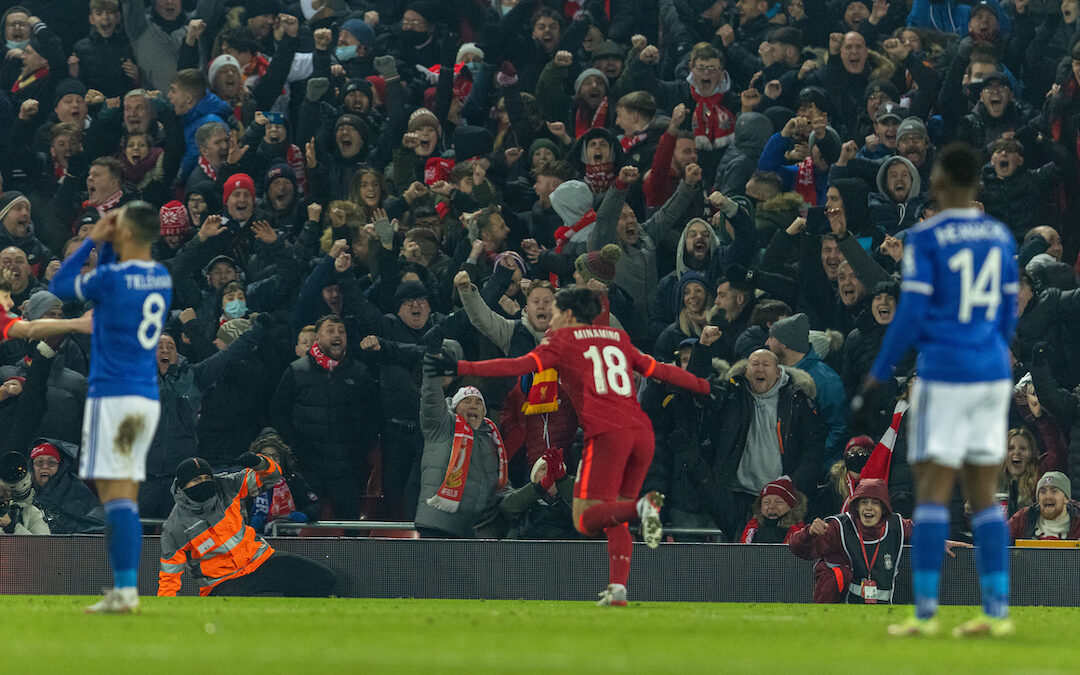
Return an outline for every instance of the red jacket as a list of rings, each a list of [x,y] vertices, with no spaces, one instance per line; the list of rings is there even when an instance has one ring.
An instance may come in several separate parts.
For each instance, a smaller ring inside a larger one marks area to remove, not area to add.
[[[1040,516],[1040,507],[1036,504],[1019,509],[1008,521],[1010,537],[1013,542],[1017,539],[1036,539],[1035,530]],[[1070,517],[1069,530],[1065,538],[1069,540],[1080,540],[1080,502],[1068,500],[1066,504],[1066,510]]]
[[[643,191],[646,198],[646,204],[650,207],[660,207],[673,195],[678,185],[680,178],[672,173],[671,164],[674,154],[677,137],[666,132],[661,136],[654,155],[651,168],[643,182]]]

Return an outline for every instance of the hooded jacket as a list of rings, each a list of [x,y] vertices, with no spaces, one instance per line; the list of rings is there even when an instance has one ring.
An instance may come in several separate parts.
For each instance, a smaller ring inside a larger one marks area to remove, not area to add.
[[[225,580],[238,578],[254,571],[271,557],[275,550],[247,524],[247,515],[243,509],[244,501],[273,485],[281,478],[280,467],[275,461],[264,457],[269,466],[262,470],[247,469],[214,477],[215,495],[203,502],[194,502],[174,479],[172,487],[175,504],[162,529],[158,596],[175,596],[180,589],[182,575],[186,568],[196,581],[201,596],[208,596],[215,586]]]
[[[785,514],[774,521],[764,518],[761,509],[761,495],[755,500],[753,508],[753,516],[747,524],[739,540],[740,543],[774,543],[760,541],[762,530],[779,530],[784,532],[783,541],[777,543],[787,543],[798,532],[804,528],[803,520],[806,515],[808,504],[807,497],[801,493],[797,493],[795,505]]]
[[[714,384],[706,415],[712,457],[695,457],[688,469],[695,482],[695,488],[707,511],[724,531],[730,533],[741,532],[746,521],[732,522],[730,518],[738,509],[734,508],[734,478],[741,462],[754,416],[755,400],[745,375],[748,362],[744,360],[733,365],[722,381],[711,380]],[[825,429],[813,403],[816,392],[813,380],[808,374],[795,368],[783,367],[790,379],[780,387],[777,408],[776,432],[780,441],[782,473],[791,476],[796,488],[805,495],[815,488],[820,473],[822,449],[824,445]],[[687,371],[702,377],[710,377],[712,349],[699,346],[694,347]]]
[[[718,165],[714,186],[716,190],[729,197],[745,194],[745,185],[756,170],[759,158],[773,132],[773,125],[765,115],[754,112],[740,114],[735,123],[733,146],[723,156]]]
[[[87,485],[73,473],[71,463],[78,454],[78,446],[61,440],[42,438],[36,440],[33,445],[49,442],[60,450],[61,460],[57,471],[42,487],[35,487],[33,504],[40,509],[51,534],[71,534],[100,533],[104,531],[105,517],[103,506]]]
[[[870,194],[869,199],[872,224],[878,229],[890,235],[912,226],[917,222],[916,213],[924,202],[922,195],[922,182],[918,171],[910,161],[903,157],[894,156],[883,160],[876,178],[877,191]],[[887,188],[887,175],[889,167],[897,163],[902,164],[908,171],[911,178],[911,185],[906,201],[897,202]]]
[[[909,542],[913,522],[892,511],[886,481],[878,479],[866,479],[860,481],[845,512],[828,518],[826,532],[816,536],[810,534],[808,526],[794,535],[788,543],[790,549],[798,557],[808,560],[847,558],[849,570],[854,568],[849,552],[845,546],[842,532],[844,519],[848,519],[864,542],[869,545],[886,536],[889,528],[901,527],[901,544]],[[863,525],[858,514],[858,501],[863,498],[878,499],[882,506],[882,515],[878,524],[869,528]],[[901,546],[894,559],[884,566],[893,575],[892,579],[885,580],[874,577],[880,587],[895,590],[895,577],[900,567]],[[844,602],[862,602],[861,597],[849,592],[844,595]],[[859,566],[866,566],[860,559]],[[859,581],[852,577],[852,582]],[[884,581],[889,586],[883,586]]]
[[[602,139],[608,143],[611,149],[609,162],[611,163],[612,181],[624,163],[622,147],[614,132],[608,128],[591,128],[575,141],[567,154],[567,158],[581,176],[585,177],[588,166],[596,164],[593,158],[589,156],[586,150],[589,142],[594,139]]]
[[[198,145],[195,138],[196,131],[204,125],[211,122],[218,122],[226,124],[232,117],[232,109],[230,105],[208,90],[205,95],[193,108],[182,115],[181,120],[183,125],[185,142],[185,152],[181,162],[179,178],[182,182],[186,182],[189,176],[197,164],[199,153]]]

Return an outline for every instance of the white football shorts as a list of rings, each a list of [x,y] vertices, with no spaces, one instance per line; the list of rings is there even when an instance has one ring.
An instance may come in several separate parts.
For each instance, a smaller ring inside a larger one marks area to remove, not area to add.
[[[87,399],[84,415],[80,464],[80,477],[84,479],[108,479],[141,482],[145,480],[146,460],[149,449],[157,428],[160,415],[160,401],[138,396],[130,395],[92,398]]]
[[[1003,462],[1007,447],[1008,416],[1013,384],[1008,380],[966,383],[931,381],[920,378],[913,385],[910,400],[911,408],[908,416],[908,459],[910,463],[931,462],[956,469],[965,464],[989,466]]]

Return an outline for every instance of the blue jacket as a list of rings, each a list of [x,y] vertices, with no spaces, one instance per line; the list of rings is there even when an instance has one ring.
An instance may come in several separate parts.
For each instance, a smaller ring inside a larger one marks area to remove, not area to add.
[[[946,0],[942,2],[931,2],[931,0],[914,0],[907,21],[908,26],[927,28],[945,33],[950,33],[965,37],[968,33],[968,26],[973,5],[960,3],[955,0]],[[1007,37],[1011,32],[1011,20],[1007,12],[1003,10],[996,0],[986,0],[985,4],[993,8],[997,16],[1001,37]]]
[[[199,151],[195,138],[195,134],[201,126],[211,122],[220,122],[227,125],[232,112],[232,107],[213,93],[207,92],[205,96],[190,110],[181,117],[184,129],[185,145],[186,146],[180,169],[180,182],[184,183],[195,166],[199,155]]]
[[[761,154],[758,163],[759,170],[776,172],[783,182],[784,191],[793,191],[795,187],[798,171],[798,165],[787,164],[785,153],[792,148],[793,139],[784,137],[778,132],[771,136]],[[825,205],[828,183],[828,171],[819,171],[816,166],[814,170],[815,180],[815,188],[818,205]]]
[[[842,379],[832,368],[820,359],[813,348],[794,366],[808,373],[814,381],[816,389],[816,401],[817,408],[826,426],[827,434],[823,459],[823,470],[827,474],[828,470],[837,460],[841,459],[843,449],[846,443],[847,421],[847,410],[846,397]]]

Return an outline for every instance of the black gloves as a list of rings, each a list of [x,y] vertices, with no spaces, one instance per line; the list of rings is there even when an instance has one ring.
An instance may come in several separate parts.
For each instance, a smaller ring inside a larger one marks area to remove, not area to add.
[[[441,354],[444,337],[444,333],[441,326],[435,326],[426,332],[422,340],[427,354]]]
[[[7,513],[10,518],[10,523],[4,527],[4,531],[8,534],[13,534],[16,527],[21,521],[22,506],[14,502],[9,502],[7,509]]]
[[[237,464],[244,467],[253,469],[259,466],[264,459],[261,455],[249,452],[246,452],[240,456],[235,460]]]
[[[1048,342],[1037,342],[1033,348],[1031,358],[1031,367],[1040,367],[1046,365],[1048,357]]]
[[[425,376],[432,377],[457,376],[457,361],[452,357],[442,354],[427,353],[423,359],[423,371]]]

